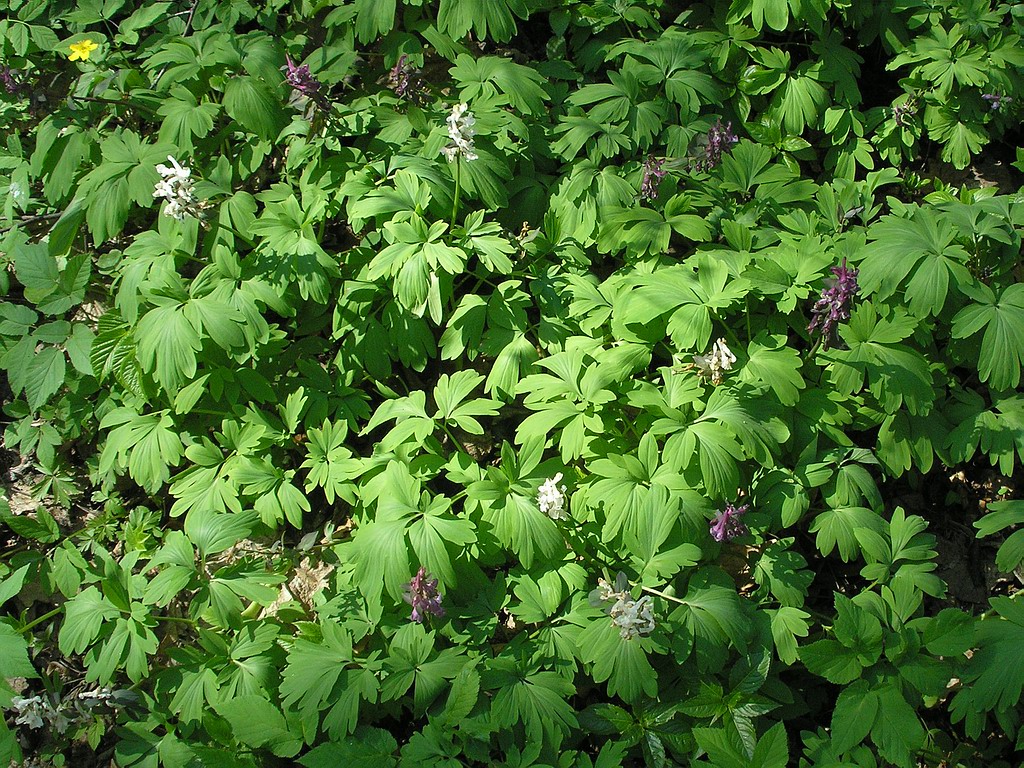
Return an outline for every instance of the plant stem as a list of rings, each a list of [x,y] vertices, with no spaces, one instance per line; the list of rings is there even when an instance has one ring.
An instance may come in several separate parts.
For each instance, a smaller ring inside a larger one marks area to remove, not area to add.
[[[183,617],[167,616],[154,615],[153,618],[159,621],[183,623],[187,624],[194,627],[197,623],[191,619]]]
[[[454,229],[457,217],[458,207],[461,189],[461,161],[458,155],[455,159],[455,187],[451,218],[451,228]]]
[[[689,605],[686,601],[649,587],[642,586],[641,590],[679,604],[684,605]]]
[[[52,618],[58,614],[63,610],[63,606],[59,606],[34,620],[20,629],[19,632],[24,633],[32,629],[36,626]]]

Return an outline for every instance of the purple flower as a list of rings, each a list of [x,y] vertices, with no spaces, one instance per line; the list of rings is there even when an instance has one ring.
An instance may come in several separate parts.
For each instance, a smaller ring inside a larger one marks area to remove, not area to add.
[[[662,169],[666,159],[649,156],[643,164],[643,173],[639,195],[642,200],[652,201],[658,197],[658,186],[661,180],[667,175],[667,171]]]
[[[912,117],[916,116],[917,110],[917,103],[915,99],[910,99],[902,103],[892,107],[892,116],[894,121],[897,126],[904,127],[908,126]]]
[[[821,334],[823,349],[827,349],[835,337],[836,324],[849,320],[852,302],[859,292],[857,277],[859,270],[848,268],[844,257],[841,265],[831,267],[834,278],[827,278],[821,295],[812,309],[813,318],[807,329],[810,334],[816,330]]]
[[[321,87],[321,83],[311,74],[308,64],[304,64],[297,67],[286,53],[286,66],[281,69],[285,72],[285,80],[293,89],[303,95],[311,98],[316,97]]]
[[[23,83],[15,72],[8,65],[3,65],[0,69],[0,81],[8,94],[15,95],[19,93],[23,87]]]
[[[730,502],[724,510],[718,512],[715,518],[710,525],[710,534],[717,541],[722,542],[748,533],[748,528],[738,519],[749,510],[749,503],[737,508]]]
[[[412,606],[411,620],[422,624],[428,613],[438,617],[444,617],[445,611],[441,604],[442,597],[438,591],[438,580],[427,578],[426,569],[422,565],[416,574],[407,585],[403,586],[403,599]]]
[[[414,102],[419,100],[422,88],[420,80],[421,71],[410,64],[406,54],[402,54],[388,74],[387,85],[398,97]]]
[[[731,148],[739,141],[738,136],[732,132],[731,121],[725,124],[719,119],[711,127],[706,135],[703,157],[694,162],[695,170],[699,172],[707,172],[718,166],[724,153],[731,152]]]
[[[982,94],[981,98],[989,103],[990,111],[1001,111],[1003,107],[1013,102],[1013,98],[1000,92],[995,93],[990,93]]]

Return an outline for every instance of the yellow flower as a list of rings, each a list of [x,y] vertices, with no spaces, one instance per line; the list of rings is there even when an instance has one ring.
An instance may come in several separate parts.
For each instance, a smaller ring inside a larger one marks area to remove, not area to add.
[[[77,43],[74,43],[69,46],[71,53],[69,57],[70,61],[82,60],[83,61],[88,60],[91,52],[100,47],[90,39],[85,39]]]

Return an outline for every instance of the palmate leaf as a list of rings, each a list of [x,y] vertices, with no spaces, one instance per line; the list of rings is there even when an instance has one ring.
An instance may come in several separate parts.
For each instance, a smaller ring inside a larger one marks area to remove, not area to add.
[[[704,352],[712,334],[711,310],[725,310],[745,295],[750,286],[745,278],[730,278],[729,269],[723,262],[709,255],[702,254],[692,258],[684,265],[668,267],[637,277],[630,281],[631,289],[624,293],[613,309],[613,324],[646,326],[658,318],[670,314],[668,329],[673,341],[680,350],[696,349]]]
[[[457,40],[463,38],[471,29],[476,40],[508,41],[516,32],[517,28],[515,18],[526,19],[529,15],[529,8],[525,0],[441,0],[437,18],[439,28]]]
[[[838,507],[821,512],[811,524],[810,532],[816,533],[816,548],[824,555],[828,555],[838,546],[840,556],[844,562],[850,562],[861,552],[856,533],[860,529],[866,529],[878,533],[884,532],[885,522],[875,511],[861,507]]]
[[[181,437],[167,409],[142,416],[127,408],[118,408],[105,415],[100,424],[101,429],[117,425],[110,433],[100,455],[99,470],[101,474],[109,473],[115,466],[127,467],[132,478],[151,493],[156,493],[169,477],[171,468],[178,465],[183,453]]]
[[[730,643],[742,652],[746,649],[746,639],[751,626],[735,589],[714,582],[714,574],[704,568],[692,577],[685,594],[680,601],[681,605],[672,614],[673,619],[680,621],[698,644],[708,646]]]
[[[590,674],[596,683],[608,682],[608,695],[621,697],[625,702],[637,702],[644,696],[653,697],[657,695],[658,689],[657,675],[646,655],[650,641],[640,636],[628,640],[621,637],[619,629],[614,626],[608,616],[600,614],[587,625],[579,637],[578,650],[580,660],[592,666]]]
[[[588,158],[594,161],[600,161],[616,156],[622,151],[630,150],[632,143],[621,126],[593,119],[577,109],[560,118],[557,131],[562,136],[551,145],[552,151],[560,155],[566,160],[573,160],[584,147],[588,148]]]
[[[871,394],[877,399],[886,413],[894,413],[904,406],[913,415],[924,415],[929,412],[936,395],[928,362],[920,353],[900,343],[912,334],[919,324],[918,320],[899,308],[886,318],[877,315],[873,304],[865,303],[855,309],[848,324],[840,327],[839,333],[848,346],[848,350],[830,350],[822,355],[833,360],[831,376],[837,390],[845,394],[854,394],[862,389],[866,373]]]
[[[720,89],[714,79],[706,71],[707,54],[697,43],[693,34],[688,30],[670,28],[657,41],[645,42],[631,39],[623,41],[612,47],[608,54],[609,58],[626,53],[651,63],[647,64],[633,63],[631,68],[646,84],[664,87],[666,96],[681,109],[679,121],[685,121],[687,117],[698,115],[703,104],[716,104],[720,96]]]
[[[817,126],[818,117],[829,103],[828,92],[816,77],[816,63],[804,62],[797,66],[796,71],[786,77],[781,88],[775,92],[769,114],[781,120],[786,131],[792,136],[800,136],[808,126]],[[782,3],[772,3],[778,5]]]
[[[1016,284],[1009,286],[997,296],[989,287],[983,284],[977,284],[963,289],[975,302],[961,310],[953,319],[952,334],[955,338],[967,339],[983,329],[985,330],[979,350],[978,368],[981,381],[988,381],[993,388],[1000,390],[1016,388],[1020,382],[1021,365],[1024,360],[1024,285]]]
[[[170,90],[170,98],[165,99],[157,112],[164,118],[159,133],[160,140],[176,146],[186,154],[191,155],[194,150],[193,138],[203,138],[213,129],[215,117],[220,109],[220,105],[212,101],[197,102],[195,95],[185,87],[175,86]]]
[[[199,334],[184,312],[184,305],[174,302],[153,308],[140,319],[135,331],[138,359],[140,365],[168,390],[175,391],[195,375],[197,367],[196,353],[203,348]]]
[[[916,317],[937,316],[946,304],[951,278],[954,289],[960,292],[974,281],[966,266],[969,256],[966,250],[955,242],[956,233],[950,221],[928,209],[921,208],[912,210],[909,218],[895,215],[885,216],[867,231],[871,241],[866,247],[866,255],[859,266],[859,280],[862,294],[886,299],[904,287],[910,313]]]
[[[87,207],[86,221],[95,241],[101,242],[119,233],[126,221],[133,202],[141,207],[153,205],[153,189],[159,177],[154,165],[166,161],[167,156],[177,151],[174,145],[165,143],[153,145],[145,142],[132,131],[119,129],[105,138],[101,146],[103,161],[82,179],[76,195],[84,200]]]
[[[954,721],[960,720],[968,712],[981,712],[995,709],[1008,710],[1018,706],[1024,687],[1024,656],[1012,650],[1024,641],[1024,602],[1020,598],[996,597],[988,601],[998,616],[991,616],[977,622],[973,643],[975,650],[962,677],[964,684],[953,703]]]
[[[460,53],[453,68],[449,70],[451,75],[460,86],[462,101],[471,102],[477,98],[503,94],[517,111],[528,114],[540,112],[547,95],[542,86],[544,79],[539,73],[528,67],[515,63],[508,59],[491,56],[476,58]]]
[[[785,345],[786,339],[783,335],[769,335],[762,332],[748,345],[748,358],[739,372],[739,379],[771,388],[781,404],[789,406],[795,405],[799,399],[799,391],[806,386],[800,371],[803,363],[797,351]]]
[[[218,713],[227,720],[231,727],[233,738],[243,744],[254,747],[266,746],[276,755],[282,757],[292,757],[299,752],[303,743],[302,737],[291,728],[279,710],[262,696],[251,694],[224,701],[216,707]]]
[[[358,40],[362,43],[369,43],[391,31],[394,25],[397,4],[395,0],[356,0],[355,4],[356,20],[355,29]]]
[[[365,701],[375,704],[380,684],[373,670],[380,664],[366,664],[354,656],[351,638],[341,627],[331,623],[321,625],[323,639],[319,642],[303,638],[297,639],[290,649],[281,682],[280,691],[285,708],[294,708],[302,719],[305,733],[314,734],[320,723],[322,711],[324,730],[335,740],[340,741],[355,729],[361,703]]]
[[[243,131],[254,133],[263,139],[274,140],[286,123],[286,119],[281,100],[273,87],[262,81],[250,76],[242,76],[229,79],[225,87],[223,104],[225,111]]]
[[[568,732],[579,725],[572,706],[565,700],[576,692],[572,682],[555,672],[545,671],[526,673],[509,659],[500,657],[491,662],[488,678],[489,686],[498,688],[491,703],[491,720],[498,728],[508,728],[521,724],[525,725],[528,739],[538,742],[542,739],[557,747]]]

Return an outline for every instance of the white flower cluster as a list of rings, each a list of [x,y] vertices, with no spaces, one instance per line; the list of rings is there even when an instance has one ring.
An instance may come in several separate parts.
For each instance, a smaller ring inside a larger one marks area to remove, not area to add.
[[[446,120],[449,137],[452,143],[441,150],[449,161],[453,161],[460,155],[468,161],[478,160],[473,141],[475,133],[475,118],[468,108],[466,103],[455,104]]]
[[[154,187],[153,198],[162,198],[168,201],[163,213],[180,221],[189,216],[202,219],[204,205],[196,197],[190,168],[180,165],[176,159],[169,155],[170,166],[160,164],[156,165],[156,170],[163,177]]]
[[[653,612],[653,600],[648,594],[634,601],[628,591],[628,582],[624,573],[619,572],[614,586],[601,577],[598,581],[598,588],[590,593],[590,604],[597,606],[604,605],[606,612],[612,617],[612,624],[620,630],[620,636],[624,639],[629,640],[640,635],[650,634],[655,628],[656,624]]]
[[[41,695],[29,697],[14,696],[9,707],[15,714],[15,723],[34,729],[42,728],[46,724],[59,733],[64,734],[70,725],[80,720],[86,720],[92,717],[90,708],[101,702],[109,701],[112,697],[111,689],[102,688],[97,690],[80,692],[62,702],[58,700],[56,706],[47,698]]]
[[[698,369],[698,375],[702,377],[706,376],[710,378],[712,384],[717,385],[721,383],[724,371],[730,370],[737,359],[728,347],[724,339],[720,337],[713,346],[710,354],[693,356],[694,363]]]
[[[555,476],[545,481],[538,490],[537,500],[540,511],[555,520],[567,519],[568,515],[565,509],[566,495],[567,489],[565,485],[557,486],[564,476],[558,472]]]

